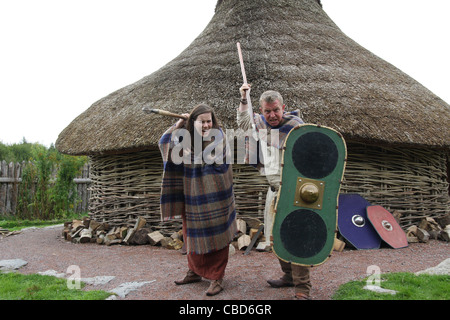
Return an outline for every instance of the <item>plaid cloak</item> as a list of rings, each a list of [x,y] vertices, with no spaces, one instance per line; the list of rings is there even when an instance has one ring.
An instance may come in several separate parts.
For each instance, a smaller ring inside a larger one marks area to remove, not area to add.
[[[282,117],[285,121],[281,126],[273,127],[268,124],[263,115],[255,113],[253,116],[257,134],[259,139],[263,141],[268,145],[278,149],[283,148],[286,137],[293,128],[304,123],[300,116],[300,110],[295,110],[290,112],[285,112]],[[264,166],[260,158],[260,153],[258,148],[261,148],[260,143],[249,143],[247,140],[246,146],[245,163],[250,164],[258,169],[264,175]],[[245,131],[251,129],[250,117],[247,111],[243,112],[238,111],[237,120],[239,128]],[[278,130],[278,139],[272,139],[272,130],[276,129]],[[250,160],[256,157],[257,163],[251,163]],[[251,136],[249,139],[253,139]]]
[[[213,143],[224,147],[215,150],[224,150],[221,154],[216,156],[216,162],[212,164],[195,164],[193,156],[190,164],[185,163],[177,164],[171,161],[171,152],[176,143],[172,136],[176,126],[172,126],[164,133],[159,142],[159,146],[162,154],[164,165],[160,202],[161,214],[163,221],[184,216],[186,222],[184,226],[186,237],[185,241],[188,253],[204,254],[216,251],[228,246],[233,239],[237,230],[235,219],[236,215],[233,185],[232,164],[226,164],[225,157],[228,150],[225,136],[220,129],[221,138]],[[217,161],[222,156],[223,164]]]

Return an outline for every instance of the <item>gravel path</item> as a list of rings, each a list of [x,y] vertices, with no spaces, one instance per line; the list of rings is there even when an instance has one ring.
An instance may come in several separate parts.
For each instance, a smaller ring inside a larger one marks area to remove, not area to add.
[[[66,241],[61,237],[62,226],[42,229],[25,229],[22,233],[0,239],[0,260],[13,259],[23,259],[29,263],[18,271],[27,274],[54,270],[59,273],[66,273],[69,267],[75,265],[79,267],[81,279],[102,276],[115,276],[113,280],[101,285],[87,285],[88,289],[112,290],[127,282],[147,282],[120,300],[292,300],[294,292],[292,288],[273,289],[265,280],[282,276],[278,261],[273,253],[252,251],[247,257],[238,251],[230,257],[224,281],[225,290],[217,296],[208,297],[204,294],[210,284],[207,280],[190,285],[176,286],[173,281],[184,277],[187,267],[187,259],[177,251],[147,245],[143,246],[127,246],[123,245],[103,246],[95,244],[74,244]],[[442,261],[450,257],[450,244],[442,241],[432,240],[428,243],[411,244],[406,248],[396,250],[388,248],[373,250],[345,250],[341,252],[333,252],[332,256],[322,265],[312,268],[311,272],[312,288],[311,295],[314,300],[329,300],[340,285],[349,281],[364,278],[368,267],[374,265],[379,267],[382,273],[393,272],[415,272],[438,265]]]

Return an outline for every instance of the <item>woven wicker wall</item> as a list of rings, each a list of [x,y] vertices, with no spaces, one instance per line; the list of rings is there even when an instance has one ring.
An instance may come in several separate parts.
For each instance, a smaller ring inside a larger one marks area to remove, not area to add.
[[[396,211],[401,214],[400,223],[402,227],[406,228],[412,224],[417,223],[424,217],[438,218],[450,213],[450,198],[448,192],[449,188],[447,177],[447,156],[445,152],[434,150],[367,145],[347,142],[348,159],[343,184],[341,188],[341,193],[359,193],[373,205],[381,205],[392,213]]]
[[[155,229],[169,233],[173,229],[178,230],[181,226],[181,220],[161,222],[159,202],[160,198],[162,172],[163,168],[161,156],[159,150],[149,150],[139,152],[115,155],[104,155],[91,157],[91,196],[89,210],[92,218],[98,221],[106,221],[113,226],[133,226],[138,216],[145,218]],[[264,177],[260,176],[254,168],[246,165],[233,165],[234,177],[234,188],[238,214],[242,217],[246,216],[262,218],[268,185]]]
[[[348,143],[348,160],[341,193],[359,193],[371,203],[381,205],[391,212],[397,211],[402,214],[401,225],[405,228],[424,217],[439,217],[449,213],[450,197],[449,199],[446,165],[446,153],[427,150],[369,146],[356,143]],[[138,216],[144,217],[155,229],[168,233],[181,227],[181,221],[160,222],[159,204],[162,170],[162,162],[159,150],[149,150],[133,153],[114,155],[91,156],[91,188],[90,213],[96,221],[106,221],[115,226],[123,225],[133,226]],[[254,168],[244,165],[233,165],[235,194],[238,215],[262,218],[268,184],[264,178]]]

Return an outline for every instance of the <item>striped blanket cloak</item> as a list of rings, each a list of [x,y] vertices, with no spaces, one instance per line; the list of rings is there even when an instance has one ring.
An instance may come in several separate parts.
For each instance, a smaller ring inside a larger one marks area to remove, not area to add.
[[[228,150],[225,136],[220,129],[221,137],[220,141],[213,141],[221,144],[223,152],[220,156],[224,159],[211,164],[202,163],[196,165],[192,157],[191,164],[184,163],[176,164],[171,160],[171,152],[175,144],[173,137],[175,126],[173,126],[164,133],[159,142],[159,146],[161,151],[164,164],[160,203],[162,219],[167,220],[184,216],[184,229],[186,248],[188,253],[204,254],[213,252],[227,247],[234,237],[237,230],[235,220],[236,216],[233,183],[232,165],[226,163],[225,158]]]
[[[277,149],[282,149],[286,138],[290,131],[295,127],[304,123],[300,116],[300,110],[296,110],[289,112],[285,112],[282,117],[284,121],[279,127],[273,127],[269,125],[262,114],[254,114],[253,117],[258,138],[268,145]],[[258,169],[261,174],[266,174],[263,162],[260,158],[262,153],[258,151],[261,146],[260,143],[248,143],[247,141],[246,146],[245,163],[250,164]],[[238,112],[238,124],[241,129],[248,130],[251,128],[250,117],[247,111],[243,112]],[[276,130],[278,130],[278,136],[272,134],[272,130]],[[257,159],[257,163],[255,163],[249,159]],[[278,139],[274,139],[271,137],[278,137]],[[250,137],[248,138],[252,139],[254,138]]]

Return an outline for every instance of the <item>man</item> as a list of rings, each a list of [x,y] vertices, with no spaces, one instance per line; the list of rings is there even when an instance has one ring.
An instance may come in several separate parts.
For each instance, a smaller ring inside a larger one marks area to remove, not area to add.
[[[265,175],[270,186],[266,198],[266,202],[264,214],[264,233],[266,238],[266,242],[270,244],[270,239],[272,232],[274,213],[275,200],[281,181],[281,169],[282,149],[286,138],[291,129],[304,122],[299,116],[299,110],[291,112],[286,112],[282,97],[280,93],[275,91],[267,91],[262,94],[259,102],[260,106],[259,108],[260,114],[253,114],[254,129],[252,129],[252,120],[248,111],[249,107],[248,102],[251,88],[249,84],[244,83],[240,89],[241,99],[237,115],[237,121],[239,128],[246,132],[250,130],[256,130],[263,159],[263,164],[258,161],[256,165],[261,174]],[[279,279],[266,281],[274,288],[287,287],[295,287],[295,298],[308,301],[311,287],[309,273],[309,268],[285,262],[280,259],[279,260],[284,275]],[[251,147],[249,152],[252,152]]]

